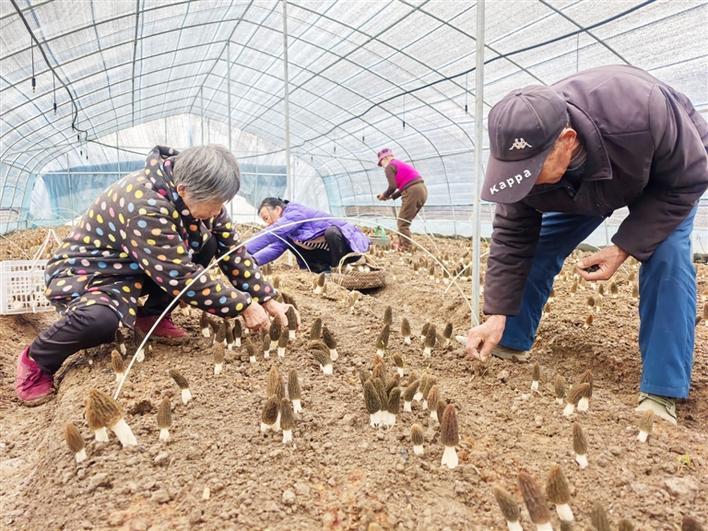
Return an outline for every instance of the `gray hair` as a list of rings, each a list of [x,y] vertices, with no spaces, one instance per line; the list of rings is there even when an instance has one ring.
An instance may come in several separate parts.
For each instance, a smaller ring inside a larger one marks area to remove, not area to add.
[[[184,184],[189,191],[191,196],[197,201],[208,201],[217,199],[227,203],[238,193],[240,186],[240,170],[235,157],[225,146],[211,144],[186,148],[175,157],[173,172],[175,185]]]

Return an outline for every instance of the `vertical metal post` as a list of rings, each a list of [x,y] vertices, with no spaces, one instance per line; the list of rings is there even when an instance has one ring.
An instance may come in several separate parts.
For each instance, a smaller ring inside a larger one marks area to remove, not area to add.
[[[289,102],[289,83],[288,60],[288,40],[287,17],[287,0],[281,0],[282,4],[283,30],[283,69],[284,83],[283,87],[284,95],[285,135],[286,172],[286,188],[289,183],[289,199],[294,200],[294,183],[291,164],[290,141],[290,125]]]
[[[231,71],[230,48],[230,39],[227,43],[227,105],[228,109],[227,113],[228,119],[227,118],[228,132],[228,145],[229,151],[232,151],[232,118],[231,113],[232,109],[231,104]]]
[[[484,58],[485,0],[478,0],[476,8],[476,34],[475,103],[475,185],[473,197],[473,235],[472,278],[472,311],[471,320],[473,326],[479,324],[480,270],[481,207],[480,202],[481,183],[483,179],[482,164],[484,135],[483,116]]]
[[[201,141],[201,145],[204,145],[204,137],[205,139],[204,128],[205,123],[204,120],[204,109],[203,90],[203,86],[200,89],[200,129]]]
[[[116,140],[115,139],[116,145],[116,154],[117,170],[119,174],[119,178],[120,178],[121,170],[120,155],[119,140],[119,134],[117,130],[115,134]]]

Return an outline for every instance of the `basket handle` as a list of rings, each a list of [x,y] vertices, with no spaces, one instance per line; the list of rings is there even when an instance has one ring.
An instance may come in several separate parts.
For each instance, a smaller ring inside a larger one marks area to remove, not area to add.
[[[42,256],[45,251],[48,247],[52,239],[55,244],[59,245],[61,243],[53,229],[49,229],[47,234],[43,242],[39,248],[35,253],[31,260],[33,262],[32,267],[32,271],[37,267]]]

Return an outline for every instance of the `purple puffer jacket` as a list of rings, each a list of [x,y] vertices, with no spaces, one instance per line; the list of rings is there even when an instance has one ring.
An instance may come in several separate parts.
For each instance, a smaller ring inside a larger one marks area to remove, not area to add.
[[[355,226],[340,219],[336,219],[330,214],[310,208],[298,203],[290,202],[286,206],[280,219],[268,228],[269,232],[264,232],[257,236],[247,244],[247,250],[260,266],[276,259],[289,248],[287,243],[293,240],[302,241],[308,241],[322,236],[327,228],[333,225],[339,227],[353,251],[363,253],[367,251],[370,243],[368,237]],[[299,267],[305,267],[301,262],[298,256]],[[315,219],[315,221],[303,221],[303,220]]]

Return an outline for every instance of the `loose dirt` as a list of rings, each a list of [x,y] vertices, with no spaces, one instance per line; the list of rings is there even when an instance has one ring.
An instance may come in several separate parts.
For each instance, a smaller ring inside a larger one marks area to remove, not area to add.
[[[420,251],[412,256],[390,252],[376,259],[388,269],[388,287],[363,296],[351,312],[342,301],[348,292],[328,281],[326,295],[313,295],[311,274],[287,268],[285,259],[274,268],[284,290],[296,298],[304,324],[281,362],[274,354],[250,366],[242,348],[228,354],[223,372],[215,377],[210,346],[199,334],[198,315],[175,311],[176,321],[192,333],[190,341],[181,347],[155,343],[155,350],[133,368],[119,400],[140,446],[124,450],[112,434],[109,443],[95,443],[83,417],[83,401],[92,387],[111,393],[115,387],[109,356],[112,345],[71,357],[60,373],[56,399],[30,410],[14,401],[14,367],[19,351],[55,318],[50,314],[0,317],[0,528],[8,529],[466,529],[506,529],[491,491],[498,482],[520,500],[516,479],[519,469],[527,469],[542,485],[553,463],[560,464],[571,486],[572,504],[580,530],[589,528],[593,503],[603,503],[615,527],[622,517],[632,520],[637,529],[679,529],[684,514],[708,523],[708,325],[698,323],[691,398],[679,404],[679,427],[657,421],[647,444],[637,443],[636,403],[641,365],[637,342],[638,312],[629,277],[638,264],[628,264],[616,275],[620,294],[603,296],[582,281],[573,295],[572,258],[555,282],[555,298],[542,320],[532,360],[541,364],[543,377],[539,393],[530,391],[532,363],[512,363],[494,359],[484,365],[466,359],[461,345],[436,346],[431,359],[423,359],[420,337],[405,346],[400,335],[400,319],[408,317],[416,337],[427,320],[442,330],[447,320],[454,324],[454,334],[465,334],[469,321],[470,278],[460,278],[459,289],[445,285],[438,267],[438,283],[430,279],[426,268],[414,273],[411,261],[431,258]],[[386,305],[393,306],[393,331],[386,359],[393,375],[392,353],[403,355],[407,382],[411,372],[434,375],[444,397],[456,405],[460,424],[459,467],[451,471],[440,466],[442,451],[437,424],[414,402],[413,413],[400,413],[394,427],[384,430],[369,427],[358,370],[370,368]],[[293,446],[283,446],[280,434],[259,434],[260,412],[266,398],[266,374],[274,363],[284,376],[295,367],[302,385],[304,413],[296,421]],[[551,382],[557,372],[572,384],[588,368],[594,372],[594,388],[589,411],[566,419],[555,400]],[[339,343],[333,376],[324,376],[306,349],[309,326],[319,316],[335,334]],[[417,240],[439,258],[449,255],[452,268],[470,246],[466,240],[422,237]],[[0,239],[0,257],[19,258],[18,246],[30,253],[42,242],[39,230]],[[88,459],[77,466],[63,439],[63,426],[75,422],[86,442]],[[588,437],[590,467],[582,471],[575,465],[572,444],[572,421],[580,422]],[[170,443],[159,443],[156,410],[163,397],[171,398],[173,423]],[[176,367],[188,380],[195,400],[184,406],[167,371]],[[425,456],[413,455],[409,427],[416,421],[425,426]],[[700,314],[707,295],[708,265],[698,265]],[[591,326],[585,328],[588,295],[593,295],[600,306]],[[522,508],[522,525],[532,528],[527,512]]]

